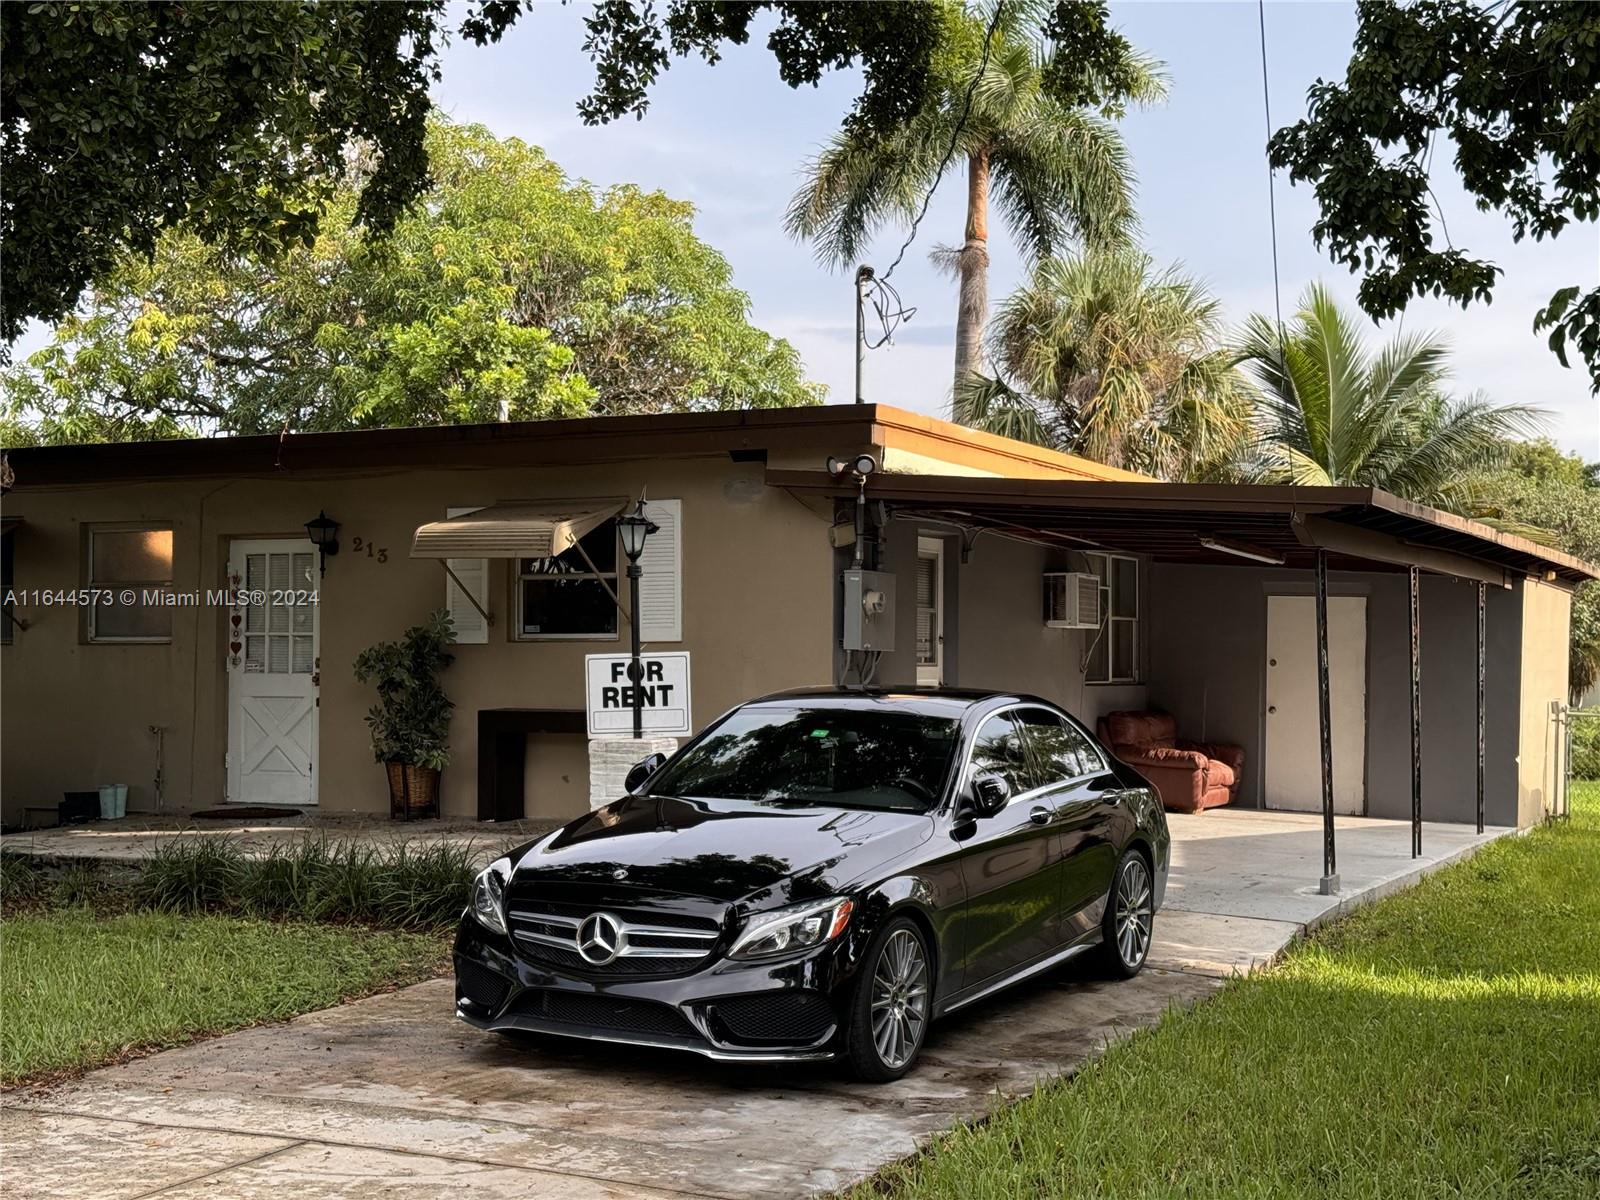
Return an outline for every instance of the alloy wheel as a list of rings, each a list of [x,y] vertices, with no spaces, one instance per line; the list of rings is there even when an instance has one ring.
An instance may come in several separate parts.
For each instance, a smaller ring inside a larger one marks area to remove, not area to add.
[[[875,967],[871,1008],[871,1029],[878,1056],[886,1067],[896,1071],[909,1062],[919,1045],[927,1018],[928,998],[928,971],[926,954],[918,938],[908,928],[895,930],[884,944]]]
[[[1120,877],[1116,895],[1114,920],[1118,952],[1123,963],[1131,969],[1141,964],[1150,946],[1153,921],[1152,896],[1150,874],[1142,858],[1130,856]]]

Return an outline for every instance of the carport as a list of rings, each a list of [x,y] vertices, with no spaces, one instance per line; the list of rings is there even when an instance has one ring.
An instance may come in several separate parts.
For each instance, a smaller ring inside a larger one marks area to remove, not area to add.
[[[959,533],[961,561],[980,562],[987,537],[1019,539],[1047,547],[1067,570],[1080,555],[1108,553],[1135,557],[1150,576],[1146,689],[1151,706],[1176,713],[1181,727],[1253,748],[1248,808],[1282,808],[1263,762],[1285,722],[1269,700],[1270,628],[1279,610],[1304,612],[1305,667],[1306,729],[1317,734],[1303,765],[1320,768],[1311,807],[1321,811],[1323,892],[1339,892],[1337,816],[1400,818],[1409,829],[1411,858],[1422,858],[1424,821],[1470,823],[1480,835],[1487,826],[1528,826],[1548,814],[1562,766],[1550,708],[1565,698],[1570,589],[1597,575],[1596,568],[1562,552],[1371,488],[1217,485],[901,475],[872,475],[866,493],[880,543],[897,521]],[[1360,672],[1356,736],[1337,742],[1336,672]],[[1360,609],[1361,654],[1330,652],[1330,607]],[[855,490],[800,472],[769,471],[768,483],[797,492],[829,492],[845,505]]]

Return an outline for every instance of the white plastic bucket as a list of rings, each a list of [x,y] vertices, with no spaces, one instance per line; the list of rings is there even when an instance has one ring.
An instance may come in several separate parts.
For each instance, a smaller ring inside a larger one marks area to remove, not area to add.
[[[100,817],[104,820],[121,818],[126,816],[128,785],[124,784],[101,785],[99,790]]]

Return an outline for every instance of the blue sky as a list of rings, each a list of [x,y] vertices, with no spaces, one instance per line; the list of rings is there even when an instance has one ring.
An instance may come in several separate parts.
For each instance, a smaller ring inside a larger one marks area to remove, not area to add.
[[[736,283],[751,295],[755,323],[795,343],[812,378],[828,385],[832,402],[848,402],[852,393],[852,301],[849,277],[819,268],[807,247],[788,241],[780,225],[802,161],[829,136],[860,88],[855,72],[836,73],[816,88],[786,88],[759,36],[714,67],[679,59],[655,87],[648,115],[596,128],[580,123],[573,105],[590,88],[591,66],[581,50],[583,8],[542,3],[496,46],[455,45],[446,53],[436,101],[452,116],[540,145],[571,174],[601,185],[631,181],[695,203],[697,233],[730,259]],[[1253,3],[1113,3],[1113,20],[1137,46],[1167,62],[1172,92],[1164,106],[1128,116],[1122,125],[1137,166],[1144,242],[1160,264],[1178,260],[1215,290],[1231,322],[1273,305],[1257,5]],[[1581,370],[1563,370],[1531,328],[1532,315],[1556,288],[1573,283],[1593,286],[1600,275],[1600,234],[1593,225],[1571,227],[1555,244],[1513,243],[1505,221],[1478,211],[1442,169],[1435,183],[1454,242],[1504,267],[1493,305],[1463,309],[1437,301],[1414,301],[1403,318],[1407,329],[1441,329],[1453,341],[1456,391],[1486,390],[1496,401],[1534,404],[1550,410],[1549,432],[1570,449],[1600,460],[1600,409]],[[894,283],[919,312],[892,345],[868,357],[866,398],[936,414],[949,404],[955,286],[928,265],[927,250],[960,239],[963,181],[952,175],[942,185]],[[1342,77],[1354,29],[1354,9],[1346,4],[1270,3],[1265,10],[1273,121],[1279,127],[1302,115],[1306,89],[1317,77]],[[1280,274],[1286,313],[1307,284],[1319,277],[1352,303],[1357,282],[1316,251],[1308,232],[1317,215],[1311,193],[1277,180]],[[997,301],[1017,284],[1023,264],[999,225],[992,230],[990,295]],[[868,258],[881,268],[893,257],[904,233],[889,229]]]

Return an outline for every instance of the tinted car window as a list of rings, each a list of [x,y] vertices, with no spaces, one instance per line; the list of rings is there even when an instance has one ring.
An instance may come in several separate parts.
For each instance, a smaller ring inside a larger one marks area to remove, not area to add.
[[[940,797],[959,742],[959,726],[955,719],[882,709],[775,707],[763,705],[737,710],[673,762],[651,783],[650,794],[927,811]]]
[[[1100,772],[1106,768],[1102,757],[1092,743],[1079,729],[1056,714],[1042,709],[1028,708],[1018,711],[1030,746],[1045,783],[1052,783]]]
[[[1013,795],[1030,790],[1039,785],[1017,722],[1011,712],[1004,712],[990,717],[981,725],[975,739],[972,754],[972,774],[992,773],[1003,777],[1010,786]]]

